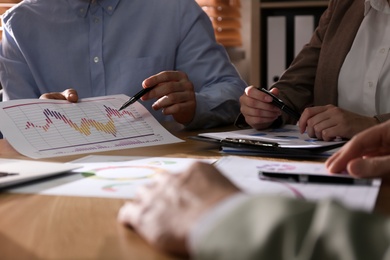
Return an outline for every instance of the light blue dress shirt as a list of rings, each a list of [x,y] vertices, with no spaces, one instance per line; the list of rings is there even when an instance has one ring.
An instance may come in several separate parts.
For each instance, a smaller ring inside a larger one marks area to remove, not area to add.
[[[7,12],[3,17],[4,30],[0,53],[0,80],[4,90],[4,100],[27,98],[38,98],[41,94],[51,92],[61,92],[66,89],[73,88],[77,90],[80,98],[117,94],[133,95],[139,91],[143,80],[162,71],[176,70],[185,72],[193,83],[196,93],[197,106],[195,118],[187,127],[192,128],[205,128],[223,124],[232,123],[239,112],[239,98],[243,93],[246,84],[231,63],[223,46],[216,43],[213,29],[210,20],[194,0],[97,0],[97,4],[91,4],[86,0],[26,0]],[[160,122],[170,118],[162,115],[161,111],[154,111],[151,107],[155,100],[142,103]]]

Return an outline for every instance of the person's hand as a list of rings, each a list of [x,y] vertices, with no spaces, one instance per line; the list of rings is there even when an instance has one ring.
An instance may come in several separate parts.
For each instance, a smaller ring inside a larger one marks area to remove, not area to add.
[[[263,129],[268,127],[280,116],[282,112],[279,108],[272,104],[272,97],[260,91],[254,86],[250,86],[245,89],[245,93],[240,97],[241,112],[244,117],[246,122],[252,127],[256,129]],[[278,88],[274,88],[270,90],[274,95],[278,96],[279,92]]]
[[[306,108],[302,114],[298,123],[301,133],[307,132],[308,136],[328,141],[332,140],[337,137],[346,138],[350,139],[351,138],[358,133],[377,124],[376,118],[363,116],[353,113],[332,105],[327,105],[325,106],[319,106]]]
[[[192,82],[190,81],[185,73],[178,71],[164,71],[145,79],[142,84],[144,88],[155,87],[151,91],[144,95],[140,100],[158,99],[151,107],[155,110],[162,109],[163,115],[172,115],[175,120],[179,123],[184,124],[190,123],[195,116],[196,106],[196,101],[194,89]]]
[[[190,231],[202,214],[222,200],[240,191],[236,186],[235,186],[216,169],[211,165],[199,162],[192,165],[186,172],[179,174],[162,174],[157,177],[155,182],[145,186],[139,190],[134,201],[126,203],[120,210],[118,216],[119,221],[132,227],[147,241],[152,245],[163,251],[180,255],[188,255],[187,241]]]
[[[77,102],[78,100],[78,95],[76,90],[72,89],[67,89],[62,92],[54,92],[42,94],[40,97],[40,99],[53,99],[66,100],[70,102]]]
[[[383,123],[368,129],[358,134],[354,137],[337,152],[330,157],[326,162],[326,165],[329,171],[333,173],[338,173],[346,170],[350,175],[362,178],[385,177],[390,177],[390,120],[385,123]]]

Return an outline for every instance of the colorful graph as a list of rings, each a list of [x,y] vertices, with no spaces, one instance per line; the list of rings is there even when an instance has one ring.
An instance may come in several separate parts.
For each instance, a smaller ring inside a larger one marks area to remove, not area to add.
[[[82,173],[84,177],[94,178],[95,179],[115,181],[132,180],[137,180],[151,178],[158,173],[165,172],[165,170],[161,168],[149,166],[135,165],[137,166],[130,166],[124,165],[126,166],[111,166],[100,168],[94,169],[91,171]]]
[[[83,167],[74,171],[81,173],[81,178],[71,182],[50,188],[44,191],[43,194],[54,195],[87,196],[113,198],[133,198],[140,187],[146,184],[151,183],[156,175],[163,173],[177,174],[183,172],[193,163],[199,160],[188,158],[172,158],[154,157],[144,159],[122,162],[92,163],[88,163]],[[211,163],[216,160],[206,160]]]
[[[177,142],[181,141],[173,136],[161,126],[153,116],[138,102],[122,111],[116,110],[129,98],[124,95],[111,96],[87,99],[77,103],[71,103],[61,100],[46,100],[10,101],[6,104],[1,104],[0,117],[9,123],[1,126],[1,130],[6,138],[11,141],[13,146],[20,152],[30,157],[38,158],[119,149]]]
[[[32,122],[28,121],[25,129],[36,128],[41,129],[46,132],[50,130],[50,127],[54,125],[53,120],[61,121],[80,133],[86,135],[86,136],[91,135],[91,128],[94,128],[99,131],[116,136],[117,132],[114,121],[113,117],[122,118],[126,115],[134,119],[136,119],[132,112],[128,111],[119,112],[118,110],[103,105],[106,111],[107,123],[101,122],[94,119],[85,118],[81,118],[79,125],[74,122],[69,118],[61,113],[57,111],[53,111],[47,108],[43,110],[43,114],[45,117],[46,124],[42,125],[37,125]]]

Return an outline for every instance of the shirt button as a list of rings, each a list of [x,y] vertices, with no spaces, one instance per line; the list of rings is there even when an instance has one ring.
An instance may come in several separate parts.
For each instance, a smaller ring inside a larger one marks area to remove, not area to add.
[[[94,18],[94,23],[99,23],[99,19],[98,18]]]
[[[374,83],[370,81],[371,82],[368,82],[369,89],[370,87],[371,89],[374,85]]]
[[[98,57],[94,57],[94,62],[97,63],[99,62],[99,58]]]
[[[380,49],[380,53],[385,53],[386,49],[385,48],[381,48],[383,49]]]
[[[112,12],[113,8],[112,6],[108,6],[107,8],[110,12],[111,10]]]
[[[84,11],[84,9],[82,8],[78,11],[81,13],[85,12]]]

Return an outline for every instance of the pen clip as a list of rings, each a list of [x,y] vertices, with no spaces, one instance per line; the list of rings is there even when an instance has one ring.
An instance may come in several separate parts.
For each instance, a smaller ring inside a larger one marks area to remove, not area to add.
[[[243,144],[267,147],[279,147],[279,144],[274,142],[264,141],[260,140],[256,140],[240,138],[224,138],[223,141],[240,144]]]

